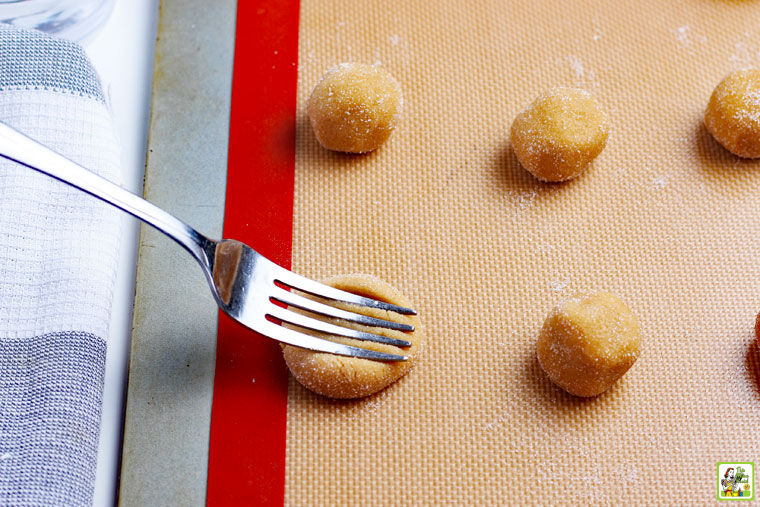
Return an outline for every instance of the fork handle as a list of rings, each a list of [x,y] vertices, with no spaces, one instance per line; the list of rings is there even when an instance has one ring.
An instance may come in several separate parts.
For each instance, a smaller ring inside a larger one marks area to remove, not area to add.
[[[212,248],[213,242],[186,224],[160,208],[113,183],[99,176],[5,124],[0,121],[0,156],[41,172],[81,190],[132,215],[162,232],[174,240],[191,253],[205,269],[209,264],[208,256]]]

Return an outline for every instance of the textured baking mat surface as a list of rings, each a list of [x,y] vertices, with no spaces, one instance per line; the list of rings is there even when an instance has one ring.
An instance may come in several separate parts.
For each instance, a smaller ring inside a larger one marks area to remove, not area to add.
[[[751,331],[760,300],[760,162],[738,160],[716,144],[702,126],[702,113],[713,88],[732,69],[760,65],[760,2],[707,0],[464,2],[303,0],[301,9],[293,270],[315,278],[350,272],[370,272],[396,285],[416,304],[427,331],[425,355],[413,372],[380,394],[354,402],[336,402],[314,395],[291,380],[288,407],[286,500],[288,504],[437,504],[671,502],[707,503],[715,500],[717,461],[760,461],[760,363]],[[576,399],[553,386],[538,366],[534,352],[537,333],[550,307],[577,290],[614,291],[629,304],[641,321],[644,337],[642,357],[614,389],[594,399]],[[564,185],[539,184],[520,168],[507,142],[511,120],[542,91],[557,85],[580,86],[594,93],[610,114],[612,133],[606,149],[582,177]],[[405,117],[391,140],[376,153],[358,157],[330,153],[318,146],[304,113],[309,92],[326,68],[343,61],[380,62],[398,78],[405,92]]]

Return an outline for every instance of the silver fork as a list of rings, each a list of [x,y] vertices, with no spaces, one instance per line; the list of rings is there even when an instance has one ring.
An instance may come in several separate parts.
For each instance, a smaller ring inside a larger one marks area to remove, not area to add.
[[[217,241],[208,238],[160,208],[82,167],[3,123],[0,123],[0,156],[14,161],[48,175],[100,199],[134,216],[164,233],[185,248],[200,265],[218,305],[225,313],[245,326],[280,342],[316,351],[382,361],[403,361],[409,359],[405,355],[386,353],[345,345],[298,331],[294,328],[409,348],[410,342],[365,331],[360,331],[314,318],[287,308],[294,307],[315,314],[374,327],[410,332],[415,329],[411,325],[375,318],[341,309],[298,294],[288,289],[292,289],[328,300],[351,303],[363,307],[374,308],[414,316],[414,310],[345,292],[298,275],[275,264],[241,242],[225,239]]]

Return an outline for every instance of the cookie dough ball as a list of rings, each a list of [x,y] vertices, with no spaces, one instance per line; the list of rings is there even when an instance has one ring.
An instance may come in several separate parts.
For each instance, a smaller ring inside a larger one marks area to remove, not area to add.
[[[625,303],[611,293],[601,292],[595,294],[574,296],[554,308],[545,321],[537,342],[537,354],[539,362],[552,381],[573,395],[584,397],[596,396],[609,389],[634,363],[639,356],[640,334],[639,323]]]
[[[307,103],[307,113],[318,141],[327,149],[344,152],[357,153],[369,152],[378,148],[388,139],[398,122],[402,109],[403,102],[401,88],[395,78],[386,70],[379,66],[355,63],[343,63],[329,69],[313,90]]]
[[[598,102],[586,90],[570,88],[556,88],[540,96],[525,110],[515,118],[511,131],[511,142],[515,153],[522,166],[538,179],[547,182],[561,182],[577,177],[605,147],[609,133],[607,116]]]
[[[341,325],[378,334],[407,340],[411,343],[411,347],[401,348],[389,345],[330,336],[333,341],[379,351],[405,355],[409,357],[408,361],[392,362],[383,362],[316,352],[288,345],[283,345],[283,354],[288,367],[297,381],[307,388],[324,396],[343,399],[364,397],[383,389],[403,376],[414,366],[421,348],[421,331],[418,317],[402,315],[377,309],[365,308],[343,303],[334,303],[335,306],[378,318],[410,324],[416,329],[411,333],[351,324],[344,321],[333,321]],[[410,302],[394,288],[380,279],[368,275],[355,274],[339,276],[326,280],[325,283],[342,290],[405,307],[412,308]]]
[[[721,145],[737,156],[747,158],[760,158],[760,71],[752,69],[735,71],[725,77],[714,90],[707,107],[704,120],[706,128]]]

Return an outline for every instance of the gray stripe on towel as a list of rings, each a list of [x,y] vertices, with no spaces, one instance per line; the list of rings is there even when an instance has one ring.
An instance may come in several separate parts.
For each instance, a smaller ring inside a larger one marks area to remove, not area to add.
[[[102,339],[89,333],[75,332],[62,332],[21,339],[0,337],[0,447],[0,505],[91,505],[94,488],[106,346]]]
[[[31,90],[38,89],[51,90],[93,98],[102,103],[105,102],[97,73],[89,61],[83,49],[75,43],[31,30],[20,30],[10,25],[0,23],[0,91],[9,90]]]

